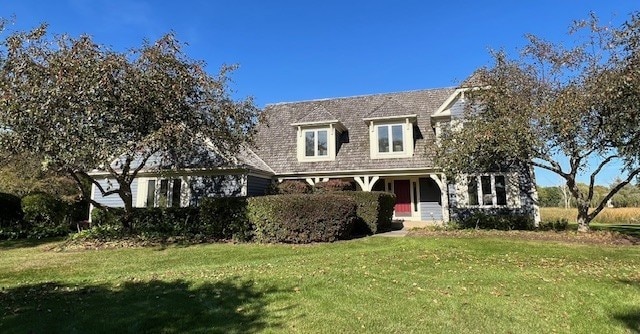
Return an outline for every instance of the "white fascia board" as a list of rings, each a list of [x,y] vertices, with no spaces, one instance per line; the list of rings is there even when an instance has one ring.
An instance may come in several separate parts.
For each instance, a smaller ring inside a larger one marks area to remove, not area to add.
[[[381,117],[363,118],[363,121],[367,122],[371,122],[371,121],[375,122],[380,121],[397,120],[404,119],[408,119],[411,121],[415,121],[417,118],[417,114],[409,114],[407,115],[387,116]]]

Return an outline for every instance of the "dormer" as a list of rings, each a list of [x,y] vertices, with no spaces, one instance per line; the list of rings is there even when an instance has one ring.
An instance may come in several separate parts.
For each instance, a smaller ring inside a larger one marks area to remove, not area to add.
[[[302,122],[290,124],[297,128],[297,158],[299,162],[330,161],[335,160],[338,147],[340,134],[346,130],[343,124],[338,120],[328,120],[324,121]]]
[[[369,128],[370,146],[370,153],[371,159],[398,158],[413,157],[414,139],[413,127],[417,119],[417,114],[409,114],[407,115],[390,116],[367,118],[363,119],[367,124]]]

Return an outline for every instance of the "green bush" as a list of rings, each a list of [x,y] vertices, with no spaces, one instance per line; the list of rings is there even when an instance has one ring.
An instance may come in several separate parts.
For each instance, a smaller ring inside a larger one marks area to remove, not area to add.
[[[11,194],[5,193],[0,193],[0,229],[12,228],[18,227],[23,218],[23,212],[21,206],[21,202],[20,198]]]
[[[200,205],[200,210],[199,223],[207,234],[218,240],[230,240],[247,241],[251,239],[252,235],[252,228],[249,222],[247,212],[247,199],[242,197],[230,197],[226,198],[205,198]]]
[[[346,191],[351,191],[355,190],[354,186],[351,182],[345,181],[338,179],[332,179],[325,182],[319,182],[314,185],[315,192],[325,192]]]
[[[376,234],[381,228],[390,226],[392,220],[394,207],[396,200],[395,195],[391,193],[381,192],[347,191],[339,194],[353,198],[357,204],[357,219],[355,228],[357,233],[370,234]]]
[[[356,203],[354,199],[340,194],[291,194],[249,198],[248,204],[249,219],[255,227],[255,241],[262,242],[304,243],[319,242],[330,242],[349,237],[356,219]]]
[[[67,216],[67,208],[65,203],[59,199],[49,194],[41,193],[35,193],[23,197],[21,203],[22,209],[24,213],[24,223],[23,227],[27,230],[27,237],[40,239],[41,238],[67,235],[70,231],[70,222]]]
[[[312,192],[312,187],[307,183],[303,181],[293,180],[286,180],[277,185],[278,194],[306,194]]]
[[[534,223],[532,218],[526,215],[506,214],[507,215],[485,213],[483,212],[475,212],[469,215],[459,218],[457,221],[461,228],[495,229],[496,230],[534,230]]]
[[[120,218],[123,213],[123,209],[119,208],[110,208],[106,209],[100,208],[94,208],[91,212],[91,221],[93,226],[118,226],[122,225]]]
[[[538,230],[543,231],[563,231],[567,230],[568,224],[568,220],[563,218],[561,219],[546,221],[542,221],[539,223]]]

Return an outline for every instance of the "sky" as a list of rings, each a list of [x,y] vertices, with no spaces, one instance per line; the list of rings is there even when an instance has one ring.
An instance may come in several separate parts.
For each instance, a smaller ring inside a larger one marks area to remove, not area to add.
[[[525,45],[525,34],[530,33],[554,42],[566,41],[568,28],[574,20],[587,18],[592,11],[604,22],[620,25],[632,11],[640,10],[640,0],[528,0],[500,1],[360,0],[285,1],[281,0],[185,0],[179,1],[147,0],[0,0],[0,17],[13,19],[9,29],[26,30],[46,21],[52,33],[65,33],[75,37],[84,34],[92,36],[96,42],[120,51],[140,46],[144,40],[153,41],[171,31],[186,45],[185,52],[193,59],[205,61],[212,76],[222,64],[239,64],[239,69],[232,74],[234,95],[239,98],[252,96],[259,107],[273,103],[455,86],[480,67],[491,65],[490,50],[501,50],[514,55]],[[537,171],[538,184],[545,185],[560,184],[560,178],[544,171]],[[598,183],[609,184],[621,172],[614,166],[605,170]]]

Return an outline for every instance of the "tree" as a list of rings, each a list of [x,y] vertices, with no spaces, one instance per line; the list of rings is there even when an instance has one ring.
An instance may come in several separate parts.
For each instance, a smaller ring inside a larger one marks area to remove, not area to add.
[[[590,223],[616,193],[635,178],[640,171],[640,82],[640,13],[633,13],[627,22],[619,27],[601,26],[594,14],[587,20],[576,22],[568,35],[573,39],[573,45],[565,46],[545,41],[529,34],[528,44],[519,57],[511,59],[503,52],[494,52],[495,65],[489,68],[482,68],[475,73],[475,79],[480,83],[480,88],[468,92],[469,101],[462,127],[444,132],[440,152],[440,164],[447,167],[449,172],[469,172],[481,170],[492,170],[522,166],[537,167],[560,175],[576,204],[579,231],[588,231]],[[626,175],[604,195],[592,209],[589,204],[594,198],[594,189],[597,175],[609,164],[622,161]],[[589,182],[586,188],[580,189],[577,180],[580,175],[587,175]]]
[[[168,34],[153,43],[145,43],[140,47],[127,52],[117,52],[96,43],[88,35],[75,38],[64,35],[50,36],[45,24],[31,31],[11,33],[3,42],[0,57],[0,123],[5,127],[0,138],[0,147],[11,149],[13,153],[25,152],[44,157],[45,166],[72,176],[86,200],[91,197],[81,186],[84,181],[92,182],[104,197],[115,193],[123,200],[125,211],[124,225],[133,207],[131,184],[150,158],[160,156],[164,162],[158,168],[169,165],[175,168],[185,167],[204,157],[218,161],[232,156],[242,144],[251,140],[259,114],[251,98],[236,101],[230,96],[228,75],[235,66],[223,66],[217,76],[211,77],[204,69],[205,64],[187,57],[173,34]],[[106,190],[87,172],[95,169],[106,170],[118,185],[118,189]],[[201,149],[208,145],[218,154],[213,157]],[[100,203],[90,201],[100,208]]]

